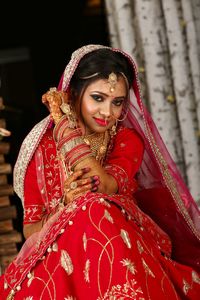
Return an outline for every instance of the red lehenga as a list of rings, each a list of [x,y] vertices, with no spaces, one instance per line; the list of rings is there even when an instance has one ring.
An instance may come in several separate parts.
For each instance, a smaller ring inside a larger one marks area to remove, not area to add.
[[[196,205],[180,177],[151,119],[140,102],[136,71],[136,77],[133,83],[134,96],[137,101],[133,101],[126,121],[111,142],[110,147],[104,165],[108,173],[112,174],[117,180],[119,189],[118,194],[111,195],[89,192],[84,196],[80,197],[55,214],[44,226],[40,233],[33,234],[25,243],[17,257],[9,266],[0,280],[0,299],[18,299],[22,300],[51,299],[75,300],[82,299],[134,299],[138,300],[147,299],[199,299],[200,291],[200,260],[199,215]],[[23,143],[15,168],[15,190],[24,202],[24,222],[29,223],[39,221],[44,214],[53,211],[62,196],[62,170],[56,155],[56,149],[52,134],[52,122],[48,117],[35,126]],[[72,56],[70,68],[75,69],[78,61],[84,54],[104,46],[95,46],[91,45],[82,48]],[[63,90],[66,90],[73,72],[69,74],[65,72],[61,81]]]

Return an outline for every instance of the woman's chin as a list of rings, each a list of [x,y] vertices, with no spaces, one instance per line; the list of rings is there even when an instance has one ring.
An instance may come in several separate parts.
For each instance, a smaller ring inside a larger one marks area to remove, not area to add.
[[[107,131],[109,128],[110,130],[110,125],[109,127],[107,126],[102,127],[100,126],[96,126],[93,128],[86,129],[86,134],[99,133],[103,133]]]

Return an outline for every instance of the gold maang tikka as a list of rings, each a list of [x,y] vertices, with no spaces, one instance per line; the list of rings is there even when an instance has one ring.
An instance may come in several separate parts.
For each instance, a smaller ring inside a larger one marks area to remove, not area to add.
[[[110,85],[110,92],[113,92],[115,89],[117,82],[117,75],[113,72],[111,72],[108,77],[108,82]]]

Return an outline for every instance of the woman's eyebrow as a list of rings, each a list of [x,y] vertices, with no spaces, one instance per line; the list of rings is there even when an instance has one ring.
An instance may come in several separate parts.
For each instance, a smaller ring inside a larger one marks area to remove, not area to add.
[[[93,93],[97,93],[105,96],[110,96],[108,94],[98,91],[92,91],[91,94]],[[123,99],[127,97],[125,96],[118,96],[113,99]]]

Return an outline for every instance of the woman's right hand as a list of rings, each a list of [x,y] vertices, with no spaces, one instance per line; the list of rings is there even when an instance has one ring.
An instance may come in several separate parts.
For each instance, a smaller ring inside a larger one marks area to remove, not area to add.
[[[90,168],[84,168],[74,172],[73,174],[68,177],[64,184],[64,203],[65,205],[71,202],[78,197],[83,195],[89,191],[94,192],[98,191],[98,185],[100,184],[99,177],[94,175],[89,177],[84,176],[86,173],[90,171]]]

